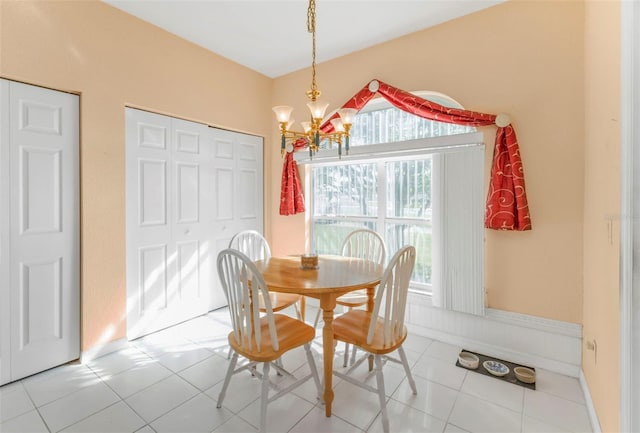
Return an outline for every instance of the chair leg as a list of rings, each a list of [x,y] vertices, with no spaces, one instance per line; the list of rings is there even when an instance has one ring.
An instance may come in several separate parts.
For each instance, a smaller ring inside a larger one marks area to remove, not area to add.
[[[266,432],[266,412],[268,400],[269,382],[269,374],[270,362],[264,362],[263,365],[262,391],[261,398],[260,428],[260,432]]]
[[[300,309],[299,310],[298,302],[294,303],[294,305],[293,303],[296,314],[298,320],[303,321]]]
[[[357,346],[355,345],[353,345],[351,358],[350,365],[353,365],[355,362],[356,358]]]
[[[322,310],[320,307],[317,312],[316,316],[314,320],[314,324],[313,325],[314,329],[317,328],[317,327],[320,317]]]
[[[310,344],[308,343],[304,345],[307,358],[309,365],[318,393],[318,399],[322,401],[322,394],[323,390],[321,386],[316,366],[314,358],[310,348]]]
[[[350,347],[349,343],[345,343],[344,358],[343,363],[343,367],[347,367],[349,356],[349,347]],[[355,344],[354,347],[355,349]],[[353,360],[352,363],[353,365]]]
[[[389,433],[389,423],[386,405],[386,397],[385,393],[384,380],[382,370],[383,367],[382,358],[380,355],[375,355],[376,375],[378,395],[380,403],[381,409],[381,415],[384,433]]]
[[[413,378],[410,369],[405,352],[404,351],[402,346],[401,345],[398,349],[399,354],[402,361],[403,366],[409,383],[414,395],[418,394],[417,393],[417,389]]]
[[[343,367],[347,367],[347,365],[353,366],[356,360],[357,345],[353,345],[351,357],[349,364],[348,361],[349,344],[345,342],[345,351],[344,358]],[[373,371],[373,359],[370,355],[369,360],[369,371]],[[351,311],[353,309],[352,307],[348,307],[347,312]]]
[[[227,355],[227,359],[230,359],[232,354],[233,350],[230,345],[228,351]]]
[[[283,365],[282,360],[283,359],[279,358],[275,360],[275,364],[282,369],[284,369]],[[276,372],[278,376],[282,376],[282,373],[279,371],[281,370],[276,369]]]
[[[226,391],[237,362],[238,354],[234,352],[227,371],[221,391],[218,398],[217,408],[221,408],[223,401],[225,397]]]

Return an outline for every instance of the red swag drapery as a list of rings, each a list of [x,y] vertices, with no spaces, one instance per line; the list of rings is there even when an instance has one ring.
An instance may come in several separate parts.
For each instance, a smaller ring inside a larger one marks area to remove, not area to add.
[[[499,119],[496,135],[490,182],[485,211],[485,227],[490,229],[523,231],[532,229],[525,189],[523,169],[516,135],[512,125]],[[496,124],[496,115],[446,107],[419,97],[376,80],[372,80],[347,102],[342,107],[361,110],[377,92],[396,107],[420,117],[437,121],[477,127]],[[280,215],[290,215],[304,211],[304,203],[297,166],[293,158],[293,152],[287,152],[283,168],[280,210]],[[339,115],[336,113],[321,126],[322,132],[332,132],[333,126],[329,121]],[[294,146],[294,151],[304,148],[307,143],[303,140],[298,140]]]

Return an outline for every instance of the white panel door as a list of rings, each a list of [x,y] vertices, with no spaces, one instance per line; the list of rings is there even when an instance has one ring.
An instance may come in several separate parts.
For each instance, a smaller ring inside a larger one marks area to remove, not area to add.
[[[178,119],[172,119],[173,168],[172,173],[174,177],[171,193],[175,201],[172,211],[172,240],[175,244],[176,264],[176,290],[181,303],[180,308],[186,311],[188,315],[205,313],[212,308],[211,268],[208,219],[212,213],[212,203],[210,189],[205,186],[211,171],[209,153],[207,148],[208,126]]]
[[[13,82],[9,86],[10,238],[11,372],[11,380],[17,379],[75,359],[79,357],[79,144],[79,105],[77,96]]]
[[[216,263],[218,252],[227,247],[230,239],[237,231],[248,229],[263,230],[263,159],[262,138],[208,127],[204,125],[133,109],[126,109],[127,138],[127,334],[129,339],[139,337],[226,305],[226,300],[217,278]]]
[[[205,142],[208,131],[208,126],[133,109],[126,109],[127,168],[127,336],[131,339],[165,328],[209,311],[211,307],[210,265],[207,221],[212,201],[207,199],[208,190],[204,182],[211,170],[207,168],[208,161]]]
[[[10,286],[9,246],[10,242],[10,214],[8,205],[10,200],[10,170],[8,112],[9,114],[9,81],[0,79],[0,196],[1,200],[0,205],[0,384],[10,382]]]
[[[239,231],[250,229],[256,230],[263,233],[263,141],[261,137],[218,129],[210,127],[214,170],[213,183],[214,216],[211,223],[215,258],[219,252],[227,247],[232,236]],[[214,301],[217,308],[227,304],[217,275],[217,271],[214,267],[214,282],[215,288]]]

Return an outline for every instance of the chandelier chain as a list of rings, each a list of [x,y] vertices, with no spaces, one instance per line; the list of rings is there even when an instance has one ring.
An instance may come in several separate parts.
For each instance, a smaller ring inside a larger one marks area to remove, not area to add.
[[[316,21],[315,0],[309,0],[309,5],[307,15],[307,28],[308,32],[312,34],[312,80],[311,87],[307,95],[315,102],[316,98],[320,93],[317,88],[316,79]]]

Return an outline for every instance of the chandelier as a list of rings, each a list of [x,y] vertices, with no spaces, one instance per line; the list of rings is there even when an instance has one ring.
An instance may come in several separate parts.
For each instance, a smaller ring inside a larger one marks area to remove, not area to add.
[[[281,139],[281,154],[284,155],[288,145],[301,139],[305,140],[309,147],[310,158],[318,150],[322,141],[328,140],[331,147],[334,142],[338,145],[338,156],[342,157],[342,145],[344,141],[346,154],[349,154],[349,132],[357,110],[352,108],[342,108],[337,111],[340,116],[330,120],[333,127],[333,132],[322,132],[321,127],[325,112],[329,104],[318,100],[321,93],[316,84],[316,29],[315,0],[310,0],[307,15],[307,31],[312,34],[312,75],[311,88],[305,93],[310,100],[308,104],[311,120],[306,122],[300,122],[304,132],[298,132],[290,129],[295,121],[290,117],[294,107],[288,106],[275,106],[273,109],[280,127]]]

